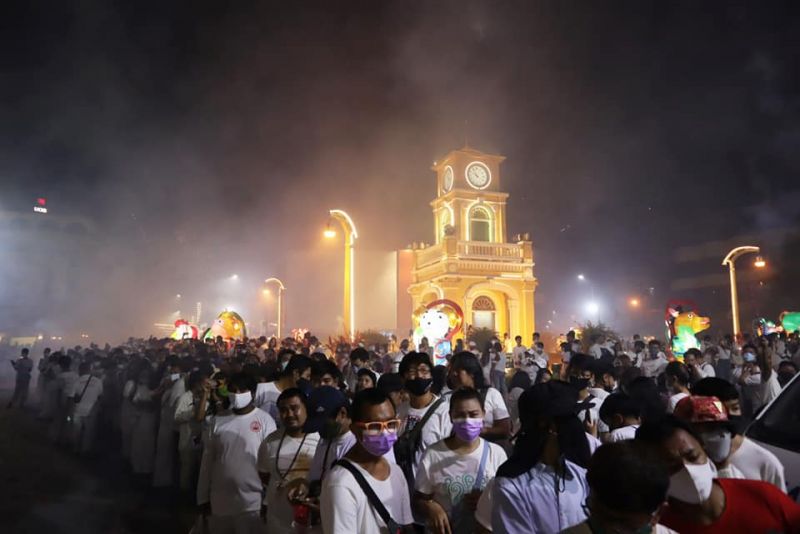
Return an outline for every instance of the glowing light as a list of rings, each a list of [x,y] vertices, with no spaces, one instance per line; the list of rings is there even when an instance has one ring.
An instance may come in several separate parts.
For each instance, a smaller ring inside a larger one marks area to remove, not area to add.
[[[181,298],[181,294],[176,294],[176,299],[180,299]]]
[[[265,289],[262,290],[262,294],[265,296],[267,296],[271,295],[271,291],[270,290],[265,288]]]
[[[232,274],[230,278],[230,279],[236,281],[234,280],[238,280],[238,274]]]
[[[578,280],[583,281],[585,280],[585,276],[582,274],[578,274],[577,277]]]
[[[34,206],[33,209],[33,211],[38,213],[47,214],[48,212],[47,208],[42,207],[38,206]]]
[[[590,301],[585,304],[585,310],[588,314],[592,315],[596,315],[599,311],[599,306],[598,302]]]
[[[630,300],[629,298],[629,305],[634,308],[639,307],[640,303],[639,299],[635,298],[631,298]]]
[[[330,239],[335,238],[336,236],[336,232],[333,228],[328,227],[324,230],[323,234],[325,238]]]
[[[766,266],[766,262],[762,256],[757,256],[754,262],[754,266],[757,268],[763,268]]]

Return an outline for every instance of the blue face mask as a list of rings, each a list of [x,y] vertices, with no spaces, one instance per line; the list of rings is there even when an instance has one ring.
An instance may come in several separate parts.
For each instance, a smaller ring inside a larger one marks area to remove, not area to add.
[[[744,352],[742,356],[744,361],[750,363],[754,363],[756,360],[756,355],[751,352]]]

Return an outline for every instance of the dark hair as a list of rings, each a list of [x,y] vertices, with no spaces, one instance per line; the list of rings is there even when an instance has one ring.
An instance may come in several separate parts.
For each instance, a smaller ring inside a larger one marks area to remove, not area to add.
[[[550,374],[552,378],[553,373],[547,368],[542,368],[537,371],[536,379],[534,380],[535,384],[543,383],[543,379],[545,374]]]
[[[198,384],[202,383],[204,379],[209,375],[201,371],[194,371],[190,373],[188,380],[188,389],[190,390],[194,388]]]
[[[364,376],[368,376],[372,382],[375,387],[377,384],[377,378],[375,373],[371,369],[365,368],[361,368],[357,373],[357,378],[361,378]]]
[[[321,377],[327,374],[331,375],[337,382],[341,382],[342,374],[338,367],[335,363],[327,359],[323,361],[315,361],[311,367],[311,371],[312,379],[321,379]]]
[[[648,342],[648,346],[651,346],[656,345],[660,346],[660,343],[656,338],[652,339]]]
[[[690,354],[694,355],[694,357],[698,359],[702,359],[702,353],[696,348],[690,348],[684,352],[684,357]]]
[[[276,400],[276,406],[280,405],[282,401],[296,397],[300,399],[303,404],[308,411],[308,400],[306,395],[301,389],[296,387],[286,389],[280,393]]]
[[[433,367],[429,354],[412,351],[403,356],[398,369],[400,375],[403,377],[411,366],[417,366],[423,364],[427,365],[432,372]]]
[[[678,430],[684,430],[696,439],[702,445],[703,441],[688,423],[678,418],[671,414],[668,414],[658,419],[650,421],[645,421],[637,430],[635,436],[635,440],[654,445],[661,445],[673,435]]]
[[[739,399],[739,393],[735,386],[726,380],[716,377],[708,377],[702,379],[695,383],[691,389],[693,395],[704,396],[711,396],[716,397],[723,402]]]
[[[378,406],[388,401],[392,406],[394,410],[395,407],[389,396],[383,391],[377,388],[368,388],[356,393],[351,406],[351,412],[353,421],[360,422],[365,422],[365,413],[368,408],[372,406]]]
[[[598,501],[605,507],[613,511],[632,513],[653,514],[665,500],[669,484],[669,475],[662,461],[639,442],[632,439],[603,445],[597,449],[591,459],[586,477],[591,490],[591,498]]]
[[[642,370],[638,367],[632,366],[628,367],[621,371],[617,371],[619,383],[621,388],[626,391],[629,385],[635,380],[642,376]]]
[[[527,372],[522,370],[518,370],[513,376],[509,385],[509,390],[516,388],[520,388],[526,390],[532,385],[531,381],[530,376]]]
[[[91,368],[91,363],[88,361],[84,361],[79,364],[79,374],[83,374],[89,372]]]
[[[369,352],[362,347],[357,347],[351,351],[349,357],[350,363],[357,359],[365,361],[369,361]]]
[[[618,414],[624,417],[641,417],[641,410],[640,406],[635,400],[625,393],[613,393],[605,398],[599,409],[599,413],[600,419],[604,422],[608,423],[613,415]]]
[[[404,386],[403,379],[399,373],[384,373],[379,377],[376,387],[388,394],[402,390]]]
[[[497,476],[513,478],[529,471],[539,460],[546,444],[551,423],[556,427],[559,450],[562,458],[583,467],[587,466],[591,454],[583,423],[572,411],[577,400],[577,392],[573,386],[560,381],[551,381],[546,383],[535,385],[524,393],[519,402],[519,419],[522,427],[516,438],[512,455],[507,462],[503,464],[497,472]],[[548,412],[556,414],[551,416]]]
[[[454,391],[450,397],[449,402],[450,410],[452,410],[453,405],[458,402],[469,400],[477,400],[483,410],[484,408],[484,400],[482,399],[480,394],[476,389],[465,387]]]
[[[687,366],[683,363],[678,361],[672,361],[667,364],[664,373],[667,377],[674,377],[678,382],[680,384],[687,387],[690,381],[690,377]]]
[[[636,340],[634,343],[634,348],[639,348],[643,349],[645,348],[645,344],[644,341],[640,340]]]
[[[456,371],[463,370],[472,377],[475,389],[480,390],[488,388],[485,380],[482,367],[476,356],[472,353],[467,351],[463,351],[452,356],[450,363],[450,368]]]
[[[308,369],[312,367],[313,361],[310,357],[303,355],[297,354],[292,356],[287,365],[284,371],[283,375],[291,374],[296,370],[300,375]]]
[[[228,387],[235,386],[237,390],[242,391],[242,390],[254,392],[257,387],[257,382],[255,377],[248,373],[240,372],[232,375],[228,381]]]
[[[578,370],[579,372],[588,371],[592,372],[594,375],[594,358],[589,355],[581,353],[577,353],[571,356],[568,366],[569,372],[570,374],[574,370]]]
[[[664,416],[666,412],[666,405],[659,393],[656,384],[648,377],[640,376],[627,385],[626,390],[627,394],[640,406],[642,421],[657,420]]]
[[[60,353],[54,353],[57,358],[58,364],[62,369],[67,370],[71,365],[72,360],[69,356],[63,355],[59,352]]]

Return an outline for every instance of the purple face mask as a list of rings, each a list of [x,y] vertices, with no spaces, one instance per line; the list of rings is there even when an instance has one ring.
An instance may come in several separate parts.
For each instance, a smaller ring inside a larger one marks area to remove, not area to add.
[[[479,436],[484,426],[484,420],[481,418],[466,418],[462,419],[457,419],[453,421],[453,429],[456,436],[463,441],[467,442],[471,442]]]
[[[391,432],[385,431],[378,434],[368,434],[364,433],[361,438],[361,443],[368,452],[374,456],[383,456],[391,450],[398,437],[396,432]]]

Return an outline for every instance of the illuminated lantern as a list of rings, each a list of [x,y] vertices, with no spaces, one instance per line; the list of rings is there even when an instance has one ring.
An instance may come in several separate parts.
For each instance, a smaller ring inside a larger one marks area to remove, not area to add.
[[[700,349],[700,344],[697,339],[696,334],[709,328],[711,323],[709,318],[701,316],[694,311],[694,303],[690,301],[670,301],[665,313],[667,325],[667,333],[672,354],[681,361],[685,352],[691,348]]]
[[[231,311],[223,311],[213,322],[211,326],[204,334],[203,339],[214,339],[220,335],[225,341],[236,340],[242,340],[246,335],[246,329],[244,321],[238,313]]]
[[[183,319],[179,319],[174,322],[175,329],[170,336],[170,338],[175,340],[190,339],[199,339],[199,331],[197,326],[191,324],[187,321]]]
[[[800,312],[783,311],[779,317],[779,320],[784,331],[788,333],[792,333],[796,331],[800,330]]]
[[[432,357],[434,365],[443,365],[447,363],[446,356],[452,352],[452,339],[463,327],[463,311],[457,303],[446,299],[440,299],[433,302],[416,310],[412,316],[415,327],[413,337],[415,345],[418,347],[423,337],[427,339],[433,351]]]

